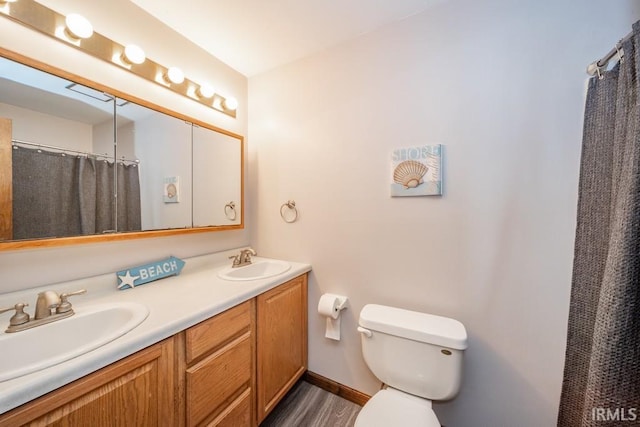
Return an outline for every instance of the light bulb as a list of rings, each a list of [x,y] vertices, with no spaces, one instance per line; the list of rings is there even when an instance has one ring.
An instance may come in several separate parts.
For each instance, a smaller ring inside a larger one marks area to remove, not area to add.
[[[180,84],[184,82],[185,78],[184,74],[180,68],[176,67],[170,67],[167,71],[165,76],[167,81],[168,79],[168,83]]]
[[[202,84],[197,90],[197,95],[201,98],[212,98],[215,93],[215,91],[213,87],[209,85],[205,84]]]
[[[68,15],[65,19],[66,29],[67,35],[75,39],[84,39],[88,38],[92,36],[94,31],[92,25],[87,19],[77,13],[73,13]]]
[[[125,46],[123,58],[125,61],[131,64],[142,64],[146,60],[146,56],[143,50],[139,46],[132,44]]]
[[[229,110],[235,111],[236,110],[238,106],[238,102],[236,98],[232,97],[227,97],[229,98],[225,98],[224,103],[224,107]]]

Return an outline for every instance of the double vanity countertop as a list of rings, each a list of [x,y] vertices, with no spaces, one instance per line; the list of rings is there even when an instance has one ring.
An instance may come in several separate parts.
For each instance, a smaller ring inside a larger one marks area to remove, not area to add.
[[[122,336],[98,348],[54,366],[8,380],[0,382],[0,413],[3,413],[128,356],[175,334],[311,270],[311,264],[287,262],[291,267],[281,274],[257,280],[231,281],[220,278],[218,274],[229,268],[232,262],[227,258],[238,253],[239,249],[185,259],[186,264],[180,275],[166,278],[130,289],[117,290],[117,274],[113,273],[16,292],[0,294],[0,307],[8,307],[21,302],[28,303],[27,312],[32,314],[38,292],[52,290],[61,293],[87,289],[87,294],[71,297],[71,301],[78,312],[84,307],[96,304],[132,302],[145,305],[149,311],[148,317],[139,325]],[[65,345],[65,335],[55,337],[47,337],[48,345]],[[9,323],[10,313],[5,313],[0,320],[1,334]],[[254,256],[254,262],[268,259]],[[2,363],[2,353],[0,349],[0,363]],[[69,334],[75,333],[70,327]]]

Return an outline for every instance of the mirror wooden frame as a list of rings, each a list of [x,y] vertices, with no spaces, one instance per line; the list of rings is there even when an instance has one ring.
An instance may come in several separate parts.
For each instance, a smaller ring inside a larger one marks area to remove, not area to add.
[[[0,47],[0,56],[57,76],[110,94],[123,99],[225,135],[238,139],[240,146],[240,224],[173,229],[127,232],[108,234],[25,240],[2,240],[4,236],[11,234],[12,226],[12,206],[11,143],[12,139],[10,121],[6,120],[0,121],[0,251],[40,248],[73,245],[78,244],[107,242],[198,233],[244,229],[244,137],[166,108],[66,71],[51,66],[39,61]]]

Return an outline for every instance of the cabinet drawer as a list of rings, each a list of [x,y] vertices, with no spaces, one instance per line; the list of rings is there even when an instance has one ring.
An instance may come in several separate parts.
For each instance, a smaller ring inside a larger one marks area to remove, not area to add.
[[[207,427],[228,427],[251,426],[251,390],[249,388],[243,393],[217,417],[217,418],[207,425]]]
[[[186,332],[186,363],[189,364],[198,358],[222,345],[234,337],[242,334],[250,330],[251,324],[251,318],[253,299],[213,317],[190,328]]]
[[[242,393],[251,386],[252,366],[251,359],[252,347],[250,333],[246,333],[195,365],[186,371],[186,395],[187,425],[192,426],[197,425],[210,416],[218,414]]]

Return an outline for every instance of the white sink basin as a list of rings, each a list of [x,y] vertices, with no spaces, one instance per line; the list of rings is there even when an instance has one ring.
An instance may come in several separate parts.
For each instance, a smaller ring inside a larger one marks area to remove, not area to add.
[[[149,313],[148,308],[141,304],[125,302],[73,308],[76,313],[70,317],[23,331],[12,333],[0,333],[0,382],[38,371],[58,364],[91,351],[112,341],[132,330],[144,321]]]
[[[218,273],[218,277],[226,280],[235,281],[244,281],[264,279],[278,275],[288,271],[292,266],[288,263],[283,261],[273,260],[258,260],[247,266],[232,268],[233,267],[228,267]]]

